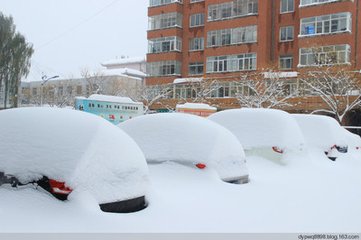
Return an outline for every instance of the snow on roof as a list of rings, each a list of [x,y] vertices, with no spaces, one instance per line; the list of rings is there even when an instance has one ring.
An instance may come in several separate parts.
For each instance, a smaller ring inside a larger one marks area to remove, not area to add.
[[[198,163],[204,163],[208,166],[215,168],[222,179],[227,181],[248,175],[245,163],[245,156],[241,145],[235,136],[226,129],[219,125],[204,118],[188,114],[176,113],[161,113],[157,114],[145,115],[121,123],[117,125],[135,140],[142,150],[148,162],[156,162],[173,161],[191,165]]]
[[[187,83],[194,82],[199,82],[203,81],[203,78],[177,78],[172,82],[175,84]]]
[[[123,64],[140,63],[144,63],[146,62],[146,58],[144,57],[133,57],[129,58],[122,58],[109,60],[102,63],[101,65],[105,66],[110,65],[119,65]]]
[[[131,77],[135,79],[141,80],[141,78],[146,76],[146,74],[140,71],[134,69],[126,68],[119,68],[115,69],[105,69],[101,71],[102,75],[108,76],[112,76],[115,75]]]
[[[141,102],[134,102],[131,98],[127,97],[113,96],[107,95],[93,94],[88,97],[89,100],[105,101],[107,102],[124,103],[129,103],[134,104],[139,103]]]
[[[295,149],[299,150],[303,145],[304,140],[301,131],[296,122],[291,115],[284,111],[272,109],[259,109],[243,108],[241,109],[237,109],[227,110],[215,113],[208,117],[211,120],[216,122],[230,130],[239,140],[245,149],[250,149],[264,147],[272,147],[274,146],[282,148]]]
[[[346,141],[343,129],[336,120],[330,117],[322,115],[302,114],[291,114],[295,119],[300,127],[303,134],[306,142],[309,146],[314,147],[322,148],[323,150],[327,150],[335,144],[340,145],[346,145]]]
[[[264,73],[264,78],[291,78],[296,77],[298,76],[298,72],[264,72],[263,75]]]
[[[131,138],[117,127],[105,120],[95,115],[74,110],[54,108],[36,108],[22,108],[0,111],[0,171],[13,175],[24,183],[39,179],[43,176],[59,181],[63,181],[76,192],[88,192],[100,203],[106,203],[144,196],[148,182],[147,178],[148,172],[144,156],[139,148]]]
[[[176,105],[176,109],[197,109],[212,110],[216,111],[218,109],[215,107],[213,107],[207,104],[203,103],[187,103],[183,104],[178,104]]]

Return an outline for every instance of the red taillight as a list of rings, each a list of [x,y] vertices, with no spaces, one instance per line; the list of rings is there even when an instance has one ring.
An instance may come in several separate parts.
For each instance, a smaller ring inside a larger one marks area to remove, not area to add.
[[[272,149],[274,151],[281,154],[283,153],[283,150],[275,146],[273,146]]]
[[[66,186],[64,182],[60,182],[52,179],[49,179],[49,184],[53,193],[60,194],[68,195],[69,194],[72,192],[72,189]]]
[[[195,166],[200,169],[202,169],[206,168],[206,165],[202,163],[197,163]]]

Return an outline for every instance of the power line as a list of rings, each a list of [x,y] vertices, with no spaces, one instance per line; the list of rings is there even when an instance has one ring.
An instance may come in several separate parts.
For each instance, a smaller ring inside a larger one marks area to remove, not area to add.
[[[47,42],[38,47],[37,50],[39,50],[47,46],[61,38],[66,35],[80,27],[82,25],[88,22],[99,15],[107,9],[119,1],[120,0],[113,0],[112,2],[108,4],[92,15],[85,19],[81,21],[77,24],[67,30],[63,32],[51,39]]]

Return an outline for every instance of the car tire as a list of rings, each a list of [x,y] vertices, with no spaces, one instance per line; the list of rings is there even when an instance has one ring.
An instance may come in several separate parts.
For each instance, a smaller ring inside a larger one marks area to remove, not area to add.
[[[127,213],[136,212],[144,209],[147,205],[145,199],[145,195],[141,197],[135,198],[127,200],[115,202],[101,204],[99,205],[102,211],[106,212],[117,213]]]

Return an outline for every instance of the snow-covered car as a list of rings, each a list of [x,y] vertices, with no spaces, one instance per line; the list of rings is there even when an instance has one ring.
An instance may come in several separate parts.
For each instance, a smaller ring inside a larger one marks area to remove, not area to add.
[[[348,150],[347,152],[351,154],[356,154],[360,155],[361,153],[361,137],[358,135],[353,133],[346,129],[343,129],[343,131],[345,135],[346,143],[347,141]]]
[[[236,182],[241,183],[248,182],[248,172],[244,152],[241,145],[235,136],[225,128],[207,119],[201,117],[188,114],[178,113],[164,113],[141,116],[119,124],[118,126],[134,139],[144,153],[148,163],[158,163],[170,161],[202,169],[207,168],[216,170],[220,178],[227,182]]]
[[[20,108],[0,111],[0,185],[9,185],[16,187],[25,185],[32,186],[39,186],[46,190],[59,199],[66,200],[69,194],[73,198],[86,195],[91,196],[100,206],[103,211],[110,212],[130,212],[143,209],[146,205],[145,196],[148,185],[148,168],[143,153],[132,139],[116,126],[97,116],[87,113],[66,109],[44,108]]]
[[[322,115],[300,114],[292,114],[296,120],[301,129],[305,139],[305,141],[310,151],[314,151],[323,152],[330,160],[335,161],[342,153],[346,153],[348,149],[347,142],[345,136],[344,130],[339,124],[336,120],[330,117]]]
[[[303,148],[304,142],[302,134],[295,120],[286,112],[280,110],[268,109],[260,109],[242,108],[222,111],[211,115],[209,119],[229,129],[238,139],[241,143],[247,155],[254,155],[259,156],[279,162],[284,160],[284,154],[294,152],[300,152]]]

